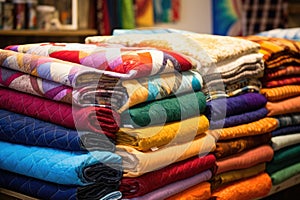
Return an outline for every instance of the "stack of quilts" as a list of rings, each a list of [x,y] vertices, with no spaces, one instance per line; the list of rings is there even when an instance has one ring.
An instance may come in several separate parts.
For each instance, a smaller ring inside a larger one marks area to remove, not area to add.
[[[266,67],[264,77],[262,78],[263,86],[261,93],[266,96],[268,101],[266,107],[268,110],[268,116],[274,118],[279,122],[276,130],[272,131],[272,146],[275,152],[273,160],[267,165],[267,171],[270,175],[274,186],[274,190],[284,188],[296,180],[297,176],[299,176],[299,150],[300,146],[299,139],[300,125],[299,121],[300,105],[300,84],[300,42],[283,38],[274,38],[262,36],[248,36],[247,39],[259,43],[261,46],[261,52],[264,56],[265,64]]]
[[[149,76],[146,86],[149,92],[154,91],[147,96],[148,99],[154,97],[148,101],[139,103],[135,105],[130,105],[126,110],[118,110],[121,115],[121,122],[122,126],[117,134],[117,153],[123,157],[123,163],[124,173],[120,188],[124,198],[137,199],[158,199],[175,198],[174,195],[187,195],[183,193],[187,188],[195,190],[195,194],[204,199],[210,199],[210,185],[208,181],[212,176],[215,163],[215,157],[209,153],[215,149],[215,140],[211,135],[204,133],[208,130],[209,124],[209,120],[203,115],[206,107],[206,98],[202,91],[203,81],[202,77],[199,73],[199,65],[196,60],[175,50],[156,47],[156,48],[166,52],[176,52],[176,59],[179,64],[185,60],[191,60],[195,66],[187,71],[177,70],[172,79],[169,79],[167,74],[160,73],[155,76]],[[101,40],[106,38],[100,36],[97,44],[100,45],[107,42]],[[135,88],[138,83],[132,79],[130,87]],[[154,47],[150,45],[142,47],[128,47],[131,48],[137,48]],[[166,59],[163,63],[170,63]],[[138,95],[136,91],[133,96]]]
[[[221,189],[216,193],[212,194],[216,197],[222,198],[222,192],[225,193],[233,187],[237,190],[244,184],[244,180],[251,182],[264,180],[259,191],[254,187],[245,193],[245,197],[260,197],[266,195],[269,191],[271,187],[271,181],[269,176],[265,172],[265,163],[273,158],[273,150],[268,144],[270,141],[270,133],[277,125],[277,121],[266,117],[268,111],[264,107],[266,103],[266,98],[262,95],[258,93],[261,87],[261,83],[258,79],[263,76],[264,66],[262,60],[262,55],[258,53],[259,45],[255,43],[242,39],[230,37],[201,34],[186,32],[147,34],[138,34],[136,30],[134,34],[100,37],[97,36],[85,38],[87,43],[100,43],[121,44],[133,47],[144,47],[148,46],[161,49],[171,50],[182,53],[193,58],[199,62],[199,68],[196,68],[203,78],[203,86],[201,90],[206,95],[207,105],[205,115],[209,120],[211,131],[205,132],[209,135],[220,141],[219,148],[213,151],[219,158],[228,156],[235,159],[235,168],[230,169],[229,159],[224,161],[223,168],[221,162],[216,162],[219,166],[217,173],[241,170],[239,178],[227,182],[210,184],[214,188],[227,184],[227,187]],[[188,196],[188,193],[193,194],[193,187],[181,192]],[[222,151],[233,144],[238,147],[233,149],[228,148],[228,151],[222,155]],[[221,180],[223,177],[216,177],[213,175],[211,180]],[[266,151],[264,154],[258,153],[262,150]],[[234,184],[228,186],[228,182],[234,182]],[[235,192],[232,197],[241,193]],[[178,198],[183,196],[178,193]],[[224,143],[224,148],[220,146]],[[245,158],[240,158],[243,154]],[[240,184],[239,179],[243,179]],[[256,142],[259,138],[260,142]],[[245,161],[237,161],[240,159]]]
[[[114,197],[120,197],[119,186],[122,175],[122,158],[115,153],[115,146],[112,142],[115,135],[106,127],[102,126],[102,121],[97,119],[104,118],[106,122],[113,119],[111,109],[99,109],[95,107],[88,107],[72,106],[72,89],[86,84],[97,85],[100,79],[92,79],[86,77],[102,77],[103,73],[98,70],[92,69],[84,66],[47,57],[21,53],[8,50],[0,50],[1,96],[1,118],[0,122],[1,140],[1,159],[0,163],[1,175],[1,187],[42,199],[98,199]],[[107,83],[114,83],[115,79],[104,75],[109,79]],[[85,81],[80,81],[83,76]]]

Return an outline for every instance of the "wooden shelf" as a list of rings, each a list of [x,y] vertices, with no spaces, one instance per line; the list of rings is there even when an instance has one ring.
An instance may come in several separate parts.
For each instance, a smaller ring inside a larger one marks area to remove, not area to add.
[[[97,35],[97,30],[93,29],[86,29],[84,30],[48,30],[50,31],[42,30],[0,30],[0,35],[3,36],[31,36],[29,37],[36,36],[44,36],[57,37],[76,36],[80,36]]]

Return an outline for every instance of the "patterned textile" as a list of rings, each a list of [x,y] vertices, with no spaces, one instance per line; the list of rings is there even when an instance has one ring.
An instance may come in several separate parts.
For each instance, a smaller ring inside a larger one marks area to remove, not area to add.
[[[216,157],[217,159],[222,158],[229,156],[234,155],[241,152],[260,146],[260,145],[269,144],[272,136],[271,133],[268,133],[260,135],[250,136],[234,139],[223,141],[217,141],[216,144],[216,148],[214,152],[213,153]]]
[[[283,76],[283,77],[275,79],[276,80],[266,81],[262,81],[263,87],[269,88],[272,87],[278,87],[288,85],[299,85],[300,83],[300,78],[297,76],[292,76],[294,77],[288,76]]]
[[[199,91],[202,87],[202,77],[197,73],[191,71],[187,71],[180,73],[170,73],[136,79],[122,81],[116,86],[112,84],[105,84],[100,87],[88,86],[82,88],[76,89],[50,81],[43,79],[24,73],[0,67],[0,85],[23,92],[40,96],[54,100],[61,101],[71,104],[74,103],[80,106],[98,106],[111,107],[121,113],[128,108],[141,103],[160,99],[174,95],[178,95],[190,92]]]
[[[196,175],[186,179],[175,182],[172,183],[164,187],[158,189],[154,191],[144,195],[140,197],[133,198],[132,200],[140,200],[145,199],[150,200],[161,199],[165,199],[178,193],[178,192],[182,192],[189,188],[190,188],[201,183],[206,182],[210,180],[212,176],[212,174],[210,170],[206,170]],[[206,196],[209,194],[205,194]]]
[[[208,69],[205,67],[211,67],[218,64],[223,65],[223,61],[229,63],[230,59],[236,59],[241,56],[250,53],[255,53],[259,50],[259,45],[249,41],[239,38],[206,34],[201,34],[189,32],[183,32],[179,33],[169,33],[147,34],[132,34],[112,36],[90,36],[85,39],[85,43],[98,43],[121,44],[133,47],[154,47],[160,49],[166,49],[182,53],[198,60],[201,64],[201,69],[199,69],[202,74],[208,74],[215,71],[212,69]]]
[[[140,151],[148,151],[152,149],[161,148],[164,146],[170,146],[180,144],[194,140],[194,138],[208,130],[209,124],[209,120],[203,115],[198,116],[179,121],[173,122],[168,123],[161,125],[148,126],[139,128],[121,128],[117,133],[116,144],[121,145],[127,145],[132,147]]]
[[[272,146],[272,147],[274,150],[275,151],[282,149],[286,147],[298,144],[300,144],[300,133],[294,133],[292,134],[277,136],[271,138]]]
[[[141,127],[165,123],[169,122],[173,122],[186,119],[190,117],[197,116],[203,113],[205,109],[206,105],[206,98],[204,94],[200,91],[193,93],[189,93],[178,96],[163,99],[137,105],[126,110],[121,114],[121,119],[123,127]]]
[[[288,10],[288,4],[286,0],[242,0],[242,7],[244,14],[242,21],[244,25],[243,28],[243,35],[250,35],[261,32],[277,28],[286,28],[287,24],[288,16],[287,14]]]
[[[300,95],[300,85],[286,85],[282,86],[273,88],[262,88],[260,92],[265,96],[266,96],[267,100],[271,102],[274,102],[286,99]]]
[[[129,177],[122,177],[121,184],[119,189],[122,193],[124,198],[131,198],[141,196],[146,194],[157,189],[177,181],[183,180],[196,175],[208,169],[214,169],[216,159],[212,154],[208,154],[208,155],[200,157],[196,156],[167,166],[158,170],[151,172],[145,174],[138,177],[131,178]]]
[[[173,51],[161,50],[150,48],[135,48],[112,44],[104,44],[100,45],[73,43],[43,43],[39,44],[12,45],[7,47],[4,49],[30,54],[50,57],[79,64],[93,68],[107,71],[111,71],[127,75],[126,78],[135,78],[154,75],[160,73],[167,73],[177,71],[184,71],[196,68],[197,63],[188,57]]]
[[[298,162],[300,162],[299,154],[300,150],[300,144],[296,144],[292,146],[291,146],[278,150],[274,152],[274,156],[271,162],[267,163],[267,166],[266,171],[270,174],[275,172],[286,167],[294,164]]]
[[[281,78],[285,77],[296,76],[300,74],[300,66],[292,65],[288,65],[290,66],[275,68],[269,68],[265,70],[264,75],[265,75],[264,78],[265,82],[271,81],[272,80],[276,80],[276,78]]]
[[[235,181],[251,177],[259,174],[265,171],[266,165],[265,163],[261,163],[251,167],[243,169],[235,170],[234,170],[222,173],[212,177],[211,182],[212,191],[216,190],[216,189],[221,187],[227,184],[233,183]]]
[[[116,84],[120,78],[124,77],[124,74],[99,70],[81,65],[69,62],[64,61],[57,59],[44,56],[34,55],[21,53],[8,50],[0,50],[0,66],[8,68],[38,77],[44,79],[75,88],[84,86],[89,85],[99,85],[103,84],[108,83]]]
[[[208,134],[203,134],[191,141],[186,143],[175,145],[162,147],[162,148],[155,151],[143,152],[137,150],[129,146],[121,145],[116,145],[117,149],[116,153],[122,157],[123,161],[123,177],[135,177],[139,176],[148,172],[154,171],[161,168],[173,163],[177,162],[196,156],[206,155],[211,152],[215,150],[215,138]]]
[[[221,140],[226,140],[243,137],[246,136],[251,136],[264,134],[270,132],[274,130],[278,127],[278,122],[275,118],[266,117],[256,121],[246,124],[238,125],[238,126],[212,130],[207,131],[209,135],[210,134],[213,135],[216,139]]]
[[[295,113],[300,112],[300,96],[296,96],[298,97],[294,97],[287,99],[275,102],[267,102],[266,107],[268,110],[269,111],[268,116],[274,116],[284,114]]]
[[[230,200],[253,199],[260,198],[266,196],[270,191],[272,187],[272,182],[270,176],[266,173],[263,172],[255,176],[237,181],[222,187],[212,193],[212,198],[218,200]]]
[[[273,38],[261,36],[251,35],[250,36],[246,36],[242,37],[242,38],[255,42],[259,44],[261,48],[260,48],[259,52],[263,54],[263,59],[265,63],[265,67],[268,68],[273,68],[292,65],[299,65],[300,63],[299,52],[300,46],[300,42],[292,40],[290,40],[282,38]]]
[[[121,193],[118,191],[118,187],[114,184],[110,184],[106,183],[107,185],[100,183],[80,187],[76,186],[56,184],[46,181],[41,180],[18,174],[14,173],[4,170],[0,170],[0,187],[10,190],[18,192],[26,195],[40,199],[55,200],[65,200],[88,199],[98,199],[108,197],[115,198],[117,199],[121,197]]]
[[[118,131],[120,122],[120,118],[119,114],[112,110],[108,108],[102,107],[84,107],[84,108],[58,102],[19,92],[2,87],[0,87],[0,108],[39,119],[68,128],[81,130],[90,131],[98,133],[102,133],[106,135],[110,138],[116,138],[114,133]]]
[[[96,150],[109,151],[115,151],[115,146],[105,135],[91,132],[82,132],[60,126],[50,123],[34,118],[28,117],[23,115],[0,109],[0,140],[5,141],[12,143],[24,144],[34,146],[48,147],[53,148],[65,150],[76,151]]]
[[[0,141],[1,148],[0,155],[0,167],[1,169],[50,182],[59,184],[70,185],[77,185],[81,186],[88,185],[93,183],[100,182],[119,185],[119,182],[122,176],[122,170],[121,165],[122,159],[116,154],[111,152],[105,151],[81,152],[60,150],[51,148],[31,146],[27,146]]]
[[[283,38],[292,40],[296,40],[300,41],[300,28],[298,27],[294,27],[292,28],[287,28],[281,29],[283,28],[278,28],[266,31],[261,32],[256,35],[258,35],[268,37],[279,38]]]
[[[277,185],[294,176],[300,174],[300,162],[293,164],[275,172],[271,174],[270,173],[271,180],[272,178],[272,183],[273,185]]]
[[[181,192],[177,193],[174,195],[166,199],[167,200],[179,200],[177,199],[184,200],[194,199],[201,200],[206,200],[210,199],[211,195],[211,184],[208,182],[203,182],[191,187],[190,187],[185,190],[184,190]]]
[[[243,169],[251,167],[256,165],[260,163],[263,163],[268,162],[272,160],[274,155],[274,151],[270,145],[262,145],[257,147],[226,158],[220,159],[216,161],[217,169],[217,170],[216,174],[220,174],[226,172],[239,169]]]

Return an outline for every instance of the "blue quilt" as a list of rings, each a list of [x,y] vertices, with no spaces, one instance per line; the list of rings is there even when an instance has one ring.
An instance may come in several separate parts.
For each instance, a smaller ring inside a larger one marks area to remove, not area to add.
[[[89,199],[97,199],[101,200],[108,199],[113,197],[117,199],[122,196],[121,194],[116,186],[107,186],[101,183],[78,187],[76,186],[70,186],[55,184],[48,182],[25,176],[18,174],[12,173],[5,170],[0,170],[0,187],[20,193],[36,198],[46,200],[66,200]]]
[[[59,184],[83,186],[99,182],[112,184],[113,183],[118,185],[122,175],[122,161],[120,156],[114,153],[106,151],[79,152],[62,150],[50,148],[33,146],[28,146],[0,141],[0,169],[24,175],[42,180]]]
[[[98,134],[90,132],[86,132],[74,130],[50,123],[34,118],[12,112],[6,110],[0,109],[0,140],[7,141],[12,143],[16,143],[29,145],[36,146],[41,146],[54,148],[74,151],[89,150],[94,150],[115,151],[115,146],[113,142],[107,137],[103,134]]]

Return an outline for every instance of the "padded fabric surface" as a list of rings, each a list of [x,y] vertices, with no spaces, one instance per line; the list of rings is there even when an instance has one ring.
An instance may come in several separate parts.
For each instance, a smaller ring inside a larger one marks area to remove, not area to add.
[[[121,194],[117,189],[116,185],[112,184],[111,185],[107,184],[99,183],[86,186],[76,186],[55,184],[50,182],[41,180],[26,176],[14,173],[4,170],[0,170],[0,187],[20,193],[33,197],[40,199],[47,200],[66,200],[89,199],[98,199],[106,197],[115,197],[117,198],[121,196]]]
[[[109,108],[101,107],[80,107],[59,102],[31,95],[13,90],[4,87],[0,87],[0,108],[21,114],[25,115],[68,128],[81,130],[90,131],[98,133],[103,133],[109,137],[114,139],[115,135],[113,133],[119,129],[120,118],[119,114]]]
[[[120,184],[118,183],[122,176],[121,157],[113,153],[106,151],[81,152],[69,151],[65,151],[51,148],[47,148],[32,146],[27,146],[0,141],[0,168],[12,172],[21,174],[35,178],[59,184],[74,185],[88,185],[97,182]]]
[[[91,44],[67,43],[43,43],[41,44],[35,44],[13,45],[6,47],[5,49],[24,53],[40,55],[51,57],[79,64],[98,69],[126,74],[130,78],[134,78],[154,75],[158,73],[166,73],[176,71],[185,71],[196,67],[197,63],[193,62],[190,58],[181,54],[175,52],[164,50],[160,50],[152,48],[136,48],[126,47],[122,45],[106,44],[99,45],[99,46]]]
[[[115,151],[115,146],[109,138],[104,135],[90,132],[84,132],[66,128],[61,126],[50,123],[44,121],[1,109],[0,110],[0,139],[4,141],[35,146],[41,146],[74,151],[89,150]]]

